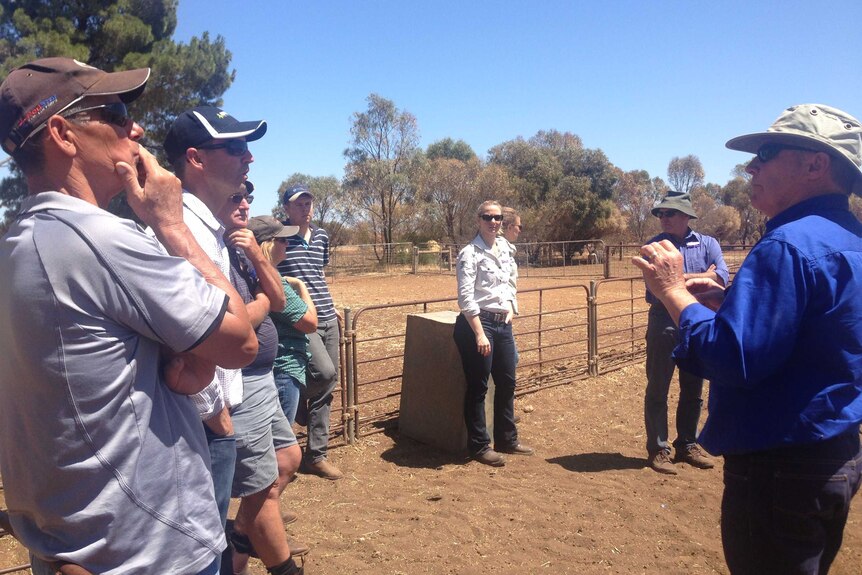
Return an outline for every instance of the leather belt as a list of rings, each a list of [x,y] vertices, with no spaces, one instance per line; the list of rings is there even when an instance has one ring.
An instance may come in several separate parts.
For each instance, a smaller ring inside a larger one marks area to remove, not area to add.
[[[480,310],[479,314],[480,318],[486,319],[496,323],[504,323],[506,319],[507,313],[505,312],[496,312],[485,310]]]

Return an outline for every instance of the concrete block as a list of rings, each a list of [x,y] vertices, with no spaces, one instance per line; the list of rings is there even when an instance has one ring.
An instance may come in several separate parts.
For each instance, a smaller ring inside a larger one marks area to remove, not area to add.
[[[466,386],[460,355],[453,339],[454,326],[458,313],[451,311],[443,311],[408,315],[407,322],[399,422],[400,434],[447,451],[465,453],[468,445],[463,413],[463,405]],[[493,438],[493,399],[494,395],[493,378],[490,378],[485,404],[488,432]]]

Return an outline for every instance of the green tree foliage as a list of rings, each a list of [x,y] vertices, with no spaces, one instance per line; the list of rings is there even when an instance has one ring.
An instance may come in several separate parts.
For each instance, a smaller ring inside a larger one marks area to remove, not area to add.
[[[0,71],[4,76],[15,67],[37,58],[56,56],[72,57],[108,71],[145,67],[152,67],[152,75],[144,95],[132,105],[132,114],[145,131],[144,144],[163,160],[160,145],[169,126],[180,112],[201,104],[219,105],[223,94],[232,83],[236,72],[229,70],[231,55],[220,35],[212,42],[207,33],[185,44],[172,42],[171,37],[176,27],[177,0],[119,0],[114,2],[102,0],[0,0]],[[0,184],[0,201],[7,209],[7,218],[15,213],[26,191],[17,170],[13,169],[12,177]],[[131,214],[122,198],[116,205],[116,212],[126,216]]]
[[[479,195],[479,183],[482,167],[476,158],[467,161],[439,155],[425,165],[418,180],[421,198],[424,203],[426,216],[437,232],[436,238],[451,243],[459,243],[475,234],[474,217],[475,208],[483,201]]]
[[[735,241],[744,245],[750,245],[757,241],[765,230],[765,218],[750,203],[750,175],[745,172],[744,165],[740,164],[734,170],[734,178],[722,187],[721,198],[723,204],[735,208],[740,218],[739,230]]]
[[[313,220],[327,231],[332,246],[341,245],[348,242],[348,231],[347,224],[352,221],[350,212],[343,209],[345,205],[344,192],[340,181],[334,177],[315,177],[300,173],[294,173],[282,182],[277,191],[278,200],[271,212],[273,216],[280,220],[287,219],[282,202],[285,191],[291,187],[300,184],[306,184],[314,198],[314,209]]]
[[[586,149],[577,135],[552,130],[539,132],[527,142],[520,137],[494,147],[489,152],[489,163],[505,167],[509,173],[511,185],[517,197],[519,211],[530,212],[533,227],[541,226],[545,240],[568,240],[594,237],[606,232],[617,231],[620,222],[619,213],[613,203],[613,192],[618,173],[601,150]]]
[[[626,220],[626,226],[630,240],[639,243],[643,243],[659,231],[658,222],[651,212],[656,203],[665,195],[667,188],[666,184],[658,177],[651,179],[648,173],[644,170],[634,170],[627,172],[620,172],[615,187],[614,195],[616,203]]]
[[[690,155],[683,157],[675,157],[670,160],[668,167],[668,182],[672,189],[684,193],[690,193],[696,188],[703,185],[705,173],[701,163],[698,157],[694,155]]]
[[[477,159],[477,155],[467,143],[460,139],[456,141],[451,138],[445,138],[429,145],[425,154],[427,158],[431,160],[438,159],[454,159],[463,162],[467,162]]]
[[[420,164],[421,155],[418,148],[419,134],[416,118],[408,112],[399,110],[392,101],[372,93],[368,98],[366,112],[355,112],[350,132],[352,137],[351,145],[344,152],[347,163],[344,185],[354,204],[365,213],[373,227],[376,240],[386,244],[394,243],[396,231],[407,216],[403,206],[413,201],[415,189],[413,177]]]

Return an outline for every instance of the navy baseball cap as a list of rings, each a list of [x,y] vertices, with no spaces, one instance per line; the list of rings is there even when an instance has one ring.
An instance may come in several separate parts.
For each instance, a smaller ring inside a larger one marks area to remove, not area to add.
[[[267,125],[265,121],[261,120],[241,122],[219,108],[212,106],[200,106],[184,112],[178,116],[170,128],[165,138],[164,147],[168,160],[172,164],[190,148],[198,147],[214,139],[228,139],[243,138],[247,141],[254,141],[259,139],[266,133]]]
[[[283,205],[296,200],[303,195],[307,195],[313,199],[314,197],[306,184],[297,184],[288,189],[284,192],[283,201]]]

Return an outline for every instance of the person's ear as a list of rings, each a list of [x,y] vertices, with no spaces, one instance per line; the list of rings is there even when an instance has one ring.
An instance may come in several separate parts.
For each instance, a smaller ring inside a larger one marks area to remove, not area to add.
[[[79,143],[78,133],[73,124],[64,118],[58,115],[52,115],[46,122],[47,140],[63,154],[72,157],[76,155]]]
[[[810,179],[814,180],[822,178],[830,175],[830,171],[832,159],[829,155],[823,152],[816,152],[811,158],[807,167],[807,173]]]

